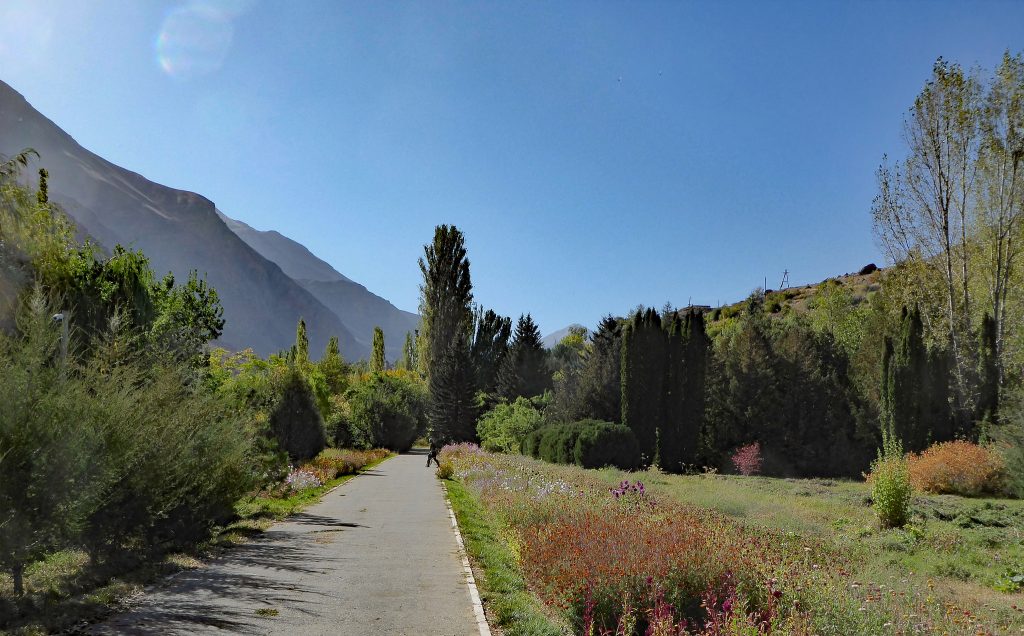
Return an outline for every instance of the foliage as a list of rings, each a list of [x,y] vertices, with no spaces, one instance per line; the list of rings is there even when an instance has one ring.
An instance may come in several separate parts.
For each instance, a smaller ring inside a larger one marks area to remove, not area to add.
[[[754,443],[738,448],[732,456],[731,459],[732,464],[741,475],[748,476],[759,474],[762,466],[761,447],[759,441]]]
[[[314,457],[326,447],[326,438],[322,416],[309,384],[299,369],[294,365],[290,365],[284,377],[280,396],[269,415],[269,430],[281,449],[293,460],[302,460]]]
[[[475,329],[471,352],[471,356],[476,375],[476,387],[485,393],[492,394],[497,392],[498,373],[507,352],[511,335],[511,318],[500,316],[492,310],[483,311],[479,306],[475,314]]]
[[[873,462],[868,480],[871,485],[871,499],[880,524],[884,528],[901,528],[909,522],[910,508],[913,490],[908,462],[903,453],[902,444],[895,438],[887,435],[883,447],[879,452],[878,458]]]
[[[349,424],[352,437],[352,445],[364,449],[378,447],[400,452],[407,451],[426,428],[427,394],[422,382],[411,374],[390,372],[371,374],[361,381],[354,384],[345,395],[350,409]]]
[[[370,363],[370,373],[379,373],[387,369],[385,354],[384,333],[380,327],[375,327],[373,335],[372,352]]]
[[[644,466],[650,465],[655,459],[658,430],[663,426],[665,414],[664,405],[665,395],[664,386],[666,363],[665,333],[662,329],[660,316],[656,310],[650,308],[645,311],[637,310],[632,319],[623,329],[622,342],[621,382],[622,402],[621,422],[632,430],[639,444]]]
[[[491,452],[510,453],[518,453],[526,436],[541,427],[543,417],[540,411],[526,398],[520,397],[511,403],[501,403],[480,417],[477,423],[477,433],[480,439],[481,447]]]
[[[439,358],[434,358],[432,372],[428,379],[429,402],[428,413],[431,440],[441,442],[474,441],[478,438],[475,426],[478,410],[475,396],[475,377],[470,358],[468,345],[463,338],[452,342]]]
[[[547,363],[547,352],[543,346],[539,329],[529,313],[520,317],[517,323],[514,336],[502,361],[497,378],[497,391],[500,396],[510,401],[520,397],[532,397],[540,395],[551,386],[551,379]]]
[[[325,352],[316,365],[323,376],[330,393],[336,395],[344,394],[348,384],[346,366],[340,352],[338,336],[331,336],[326,347]]]
[[[920,491],[939,494],[956,494],[968,496],[1003,493],[1005,486],[1005,469],[1002,458],[995,449],[962,440],[934,444],[919,454],[911,454],[908,458],[910,479],[914,488]]]
[[[634,435],[629,428],[621,424],[587,420],[577,438],[573,451],[573,459],[576,464],[585,468],[601,468],[607,466],[613,466],[623,469],[630,470],[638,468],[641,462],[640,451]]]

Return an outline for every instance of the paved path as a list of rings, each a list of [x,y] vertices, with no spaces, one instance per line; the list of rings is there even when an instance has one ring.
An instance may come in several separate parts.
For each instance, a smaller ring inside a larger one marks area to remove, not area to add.
[[[425,455],[415,452],[388,460],[337,488],[318,504],[273,526],[256,541],[238,547],[201,569],[183,572],[161,585],[148,589],[139,606],[92,629],[94,634],[180,634],[213,633],[322,635],[326,634],[437,636],[479,636],[471,599],[440,482],[434,476],[434,470],[425,468]],[[277,610],[277,616],[261,617],[256,610]]]

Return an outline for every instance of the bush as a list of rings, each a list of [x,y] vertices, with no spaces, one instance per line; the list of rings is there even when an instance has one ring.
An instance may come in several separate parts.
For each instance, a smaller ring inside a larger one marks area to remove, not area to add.
[[[641,463],[640,449],[634,434],[630,428],[621,424],[592,420],[581,422],[582,427],[574,448],[574,462],[585,468],[599,468],[610,465],[626,470],[636,469]]]
[[[539,458],[539,447],[542,435],[546,429],[544,428],[540,428],[526,435],[521,444],[520,451],[523,455],[535,458]]]
[[[575,462],[575,448],[577,439],[583,428],[582,423],[570,423],[566,424],[553,425],[546,427],[541,437],[539,449],[539,459],[553,463],[567,464]]]
[[[1006,489],[1005,468],[1002,457],[993,449],[964,441],[952,441],[935,444],[918,454],[912,454],[908,457],[910,480],[915,489],[928,493],[972,496],[1003,493]]]
[[[350,428],[353,445],[360,448],[380,447],[399,452],[407,451],[426,428],[427,392],[422,382],[406,374],[386,373],[372,374],[352,387],[345,395],[350,408]]]
[[[872,504],[883,528],[903,527],[909,521],[910,507],[913,490],[911,483],[908,462],[902,451],[902,444],[892,439],[886,439],[883,448],[878,457],[872,464],[868,480],[871,485]]]
[[[758,441],[754,443],[738,448],[732,456],[731,460],[734,466],[741,475],[748,476],[754,475],[760,473],[762,465],[761,447]]]
[[[480,439],[481,447],[489,451],[509,454],[519,452],[524,439],[527,435],[541,427],[542,415],[527,398],[519,397],[514,402],[499,404],[482,416],[477,423],[477,433]]]
[[[289,367],[280,396],[269,418],[270,430],[280,447],[292,460],[304,460],[313,458],[326,447],[326,436],[320,409],[316,402],[314,394],[302,373],[296,367]]]

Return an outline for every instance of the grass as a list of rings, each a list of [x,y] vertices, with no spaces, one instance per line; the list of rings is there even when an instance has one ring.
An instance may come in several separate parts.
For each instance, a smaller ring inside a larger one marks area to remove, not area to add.
[[[506,528],[494,515],[482,507],[471,492],[461,482],[446,480],[447,492],[469,555],[481,576],[477,577],[478,587],[488,611],[488,618],[502,628],[502,633],[508,636],[557,636],[569,632],[548,615],[542,602],[528,590],[511,538]]]
[[[80,550],[66,550],[54,553],[28,567],[25,574],[27,594],[21,599],[13,598],[13,584],[9,573],[0,572],[0,635],[30,636],[65,631],[73,626],[96,621],[119,610],[146,585],[160,578],[180,571],[202,567],[203,561],[261,533],[274,523],[319,501],[327,492],[354,477],[357,473],[339,476],[318,487],[306,489],[286,497],[275,497],[269,494],[247,497],[235,503],[236,518],[224,527],[214,529],[209,539],[189,553],[166,554],[148,561],[141,560],[128,567],[113,571],[103,567],[91,567],[87,554]],[[359,472],[370,469],[393,455],[389,455],[365,465]],[[15,620],[3,614],[15,607],[21,617]]]
[[[1024,574],[1024,500],[969,498],[951,495],[915,495],[911,522],[903,529],[881,530],[870,506],[869,487],[862,482],[813,479],[786,479],[716,475],[675,476],[649,471],[639,476],[651,487],[678,500],[717,510],[748,526],[763,526],[801,537],[814,538],[841,550],[857,567],[855,575],[863,581],[872,581],[903,589],[915,586],[931,590],[938,598],[947,598],[987,618],[1024,634],[1024,596],[1019,576]],[[626,477],[623,472],[605,468],[599,474],[611,487]]]

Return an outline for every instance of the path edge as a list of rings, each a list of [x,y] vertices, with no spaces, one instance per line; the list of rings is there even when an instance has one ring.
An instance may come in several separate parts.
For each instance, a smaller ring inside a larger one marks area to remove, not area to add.
[[[475,579],[458,523],[450,501],[447,486],[442,479],[441,484],[452,527],[456,540],[463,567],[480,636],[492,636],[489,624],[488,624]]]

